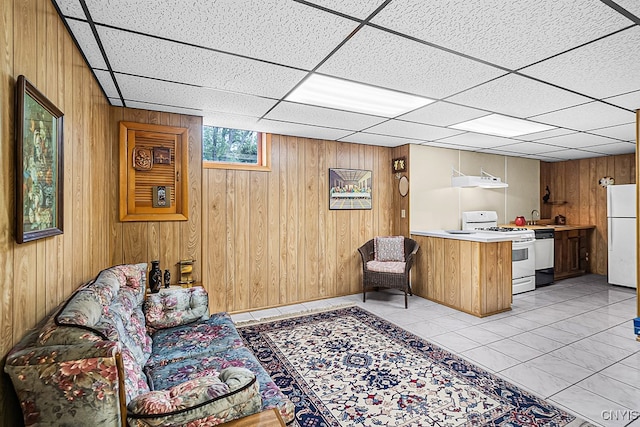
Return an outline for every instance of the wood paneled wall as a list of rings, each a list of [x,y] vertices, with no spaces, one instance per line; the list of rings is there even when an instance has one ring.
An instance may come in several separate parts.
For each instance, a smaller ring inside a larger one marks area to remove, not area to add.
[[[239,311],[288,304],[360,292],[361,263],[357,248],[374,236],[390,234],[393,228],[392,189],[395,180],[390,170],[391,152],[390,148],[272,135],[272,171],[268,172],[204,169],[202,194],[203,214],[203,281],[209,290],[211,310]],[[369,210],[329,210],[328,170],[332,167],[368,169],[373,171],[373,208]]]
[[[109,264],[110,244],[108,220],[112,205],[109,196],[109,186],[117,187],[110,170],[112,152],[108,142],[114,139],[109,121],[109,105],[61,21],[50,0],[5,0],[0,3],[0,124],[0,306],[0,365],[3,366],[7,352],[25,333],[80,285]],[[64,113],[64,234],[19,245],[15,243],[14,230],[15,171],[14,166],[14,99],[16,78],[23,74]],[[2,372],[0,384],[0,426],[21,426],[21,415],[8,377]]]
[[[549,203],[541,203],[541,218],[553,218],[557,215],[564,215],[568,224],[595,225],[596,229],[592,232],[590,257],[591,273],[607,275],[607,234],[606,189],[600,186],[598,181],[601,177],[608,176],[615,178],[615,184],[624,184],[635,183],[636,171],[635,154],[592,158],[552,163],[540,162],[540,195],[544,196],[547,184],[551,192]]]
[[[410,237],[410,220],[410,205],[409,201],[411,196],[411,182],[409,182],[409,193],[403,198],[398,190],[399,180],[393,173],[392,203],[393,221],[394,226],[392,235],[402,235],[406,237]],[[406,157],[406,171],[401,174],[409,177],[410,168],[411,166],[409,145],[403,145],[392,149],[392,158]],[[388,173],[392,175],[391,166],[391,162],[389,162],[389,169]],[[404,219],[402,216],[402,209],[405,213]]]
[[[193,274],[195,280],[199,281],[202,277],[201,272],[203,265],[201,236],[202,232],[201,204],[202,180],[202,117],[117,107],[111,107],[110,123],[111,129],[115,135],[110,147],[112,161],[110,165],[111,181],[114,184],[109,187],[110,212],[109,221],[110,238],[114,243],[110,258],[110,265],[126,263],[150,262],[152,260],[160,260],[160,269],[170,269],[173,284],[178,281],[178,261],[182,259],[195,259]],[[182,127],[188,128],[189,137],[188,146],[188,167],[189,217],[188,221],[176,221],[168,222],[160,221],[120,222],[118,214],[119,197],[118,192],[119,160],[119,121]]]

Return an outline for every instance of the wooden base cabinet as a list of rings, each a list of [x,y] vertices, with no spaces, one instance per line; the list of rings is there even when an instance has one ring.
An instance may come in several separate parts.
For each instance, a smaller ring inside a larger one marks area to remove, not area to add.
[[[510,310],[512,301],[512,276],[511,257],[512,245],[511,241],[495,242],[490,243],[424,236],[411,235],[420,245],[412,275],[412,287],[413,293],[439,303],[476,316],[482,317]]]
[[[574,229],[563,231],[556,229],[555,233],[554,256],[554,279],[558,280],[566,278],[578,276],[590,272],[589,257],[589,237],[590,229]]]

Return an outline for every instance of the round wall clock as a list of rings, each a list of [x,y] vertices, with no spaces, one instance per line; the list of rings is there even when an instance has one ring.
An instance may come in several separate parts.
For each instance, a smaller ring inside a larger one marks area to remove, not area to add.
[[[613,177],[606,176],[601,178],[600,177],[599,184],[600,186],[605,187],[615,184],[615,181]]]

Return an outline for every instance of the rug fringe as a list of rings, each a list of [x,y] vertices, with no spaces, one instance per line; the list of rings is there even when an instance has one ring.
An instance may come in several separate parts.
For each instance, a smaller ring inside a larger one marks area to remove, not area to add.
[[[356,303],[344,303],[330,306],[315,308],[284,314],[265,317],[257,319],[238,321],[239,322],[234,322],[237,327],[242,327],[271,322],[272,321],[281,320],[299,317],[317,313],[321,313],[344,308],[356,306]]]

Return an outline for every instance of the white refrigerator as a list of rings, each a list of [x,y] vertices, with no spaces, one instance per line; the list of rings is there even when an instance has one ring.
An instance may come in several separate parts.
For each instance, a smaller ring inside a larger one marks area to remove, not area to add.
[[[607,209],[608,231],[608,283],[618,285],[635,288],[637,287],[636,280],[636,184],[627,185],[611,185],[607,187]]]

